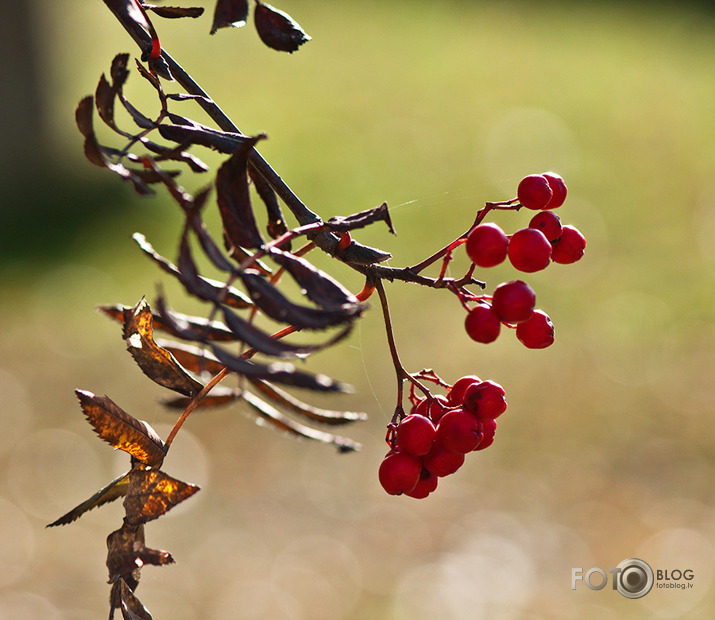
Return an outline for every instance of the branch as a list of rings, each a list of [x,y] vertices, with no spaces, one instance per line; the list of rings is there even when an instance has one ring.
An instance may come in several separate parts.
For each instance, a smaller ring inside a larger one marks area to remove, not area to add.
[[[301,225],[315,224],[322,221],[320,217],[309,209],[297,196],[261,155],[257,150],[251,149],[248,158],[249,163],[270,185],[291,211]],[[174,78],[188,94],[197,96],[197,102],[222,131],[242,133],[232,121],[187,72],[163,49],[162,57],[168,66]],[[330,255],[344,262],[365,265],[390,259],[390,254],[378,249],[355,243],[338,255],[338,237],[332,233],[320,232],[312,239],[318,247]],[[106,5],[143,52],[152,49],[152,38],[144,29],[111,0],[104,0]]]

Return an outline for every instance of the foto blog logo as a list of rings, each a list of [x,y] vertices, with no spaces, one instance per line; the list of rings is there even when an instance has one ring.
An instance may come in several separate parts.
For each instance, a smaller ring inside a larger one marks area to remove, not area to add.
[[[609,568],[607,572],[600,568],[591,568],[584,573],[584,568],[572,568],[571,590],[575,590],[579,581],[583,581],[590,590],[601,590],[605,588],[609,580],[608,573],[611,574],[612,588],[627,598],[634,599],[641,598],[648,594],[654,586],[661,588],[687,589],[693,587],[694,572],[688,569],[684,570],[660,570],[654,571],[648,563],[638,558],[631,558],[623,561],[615,568]]]

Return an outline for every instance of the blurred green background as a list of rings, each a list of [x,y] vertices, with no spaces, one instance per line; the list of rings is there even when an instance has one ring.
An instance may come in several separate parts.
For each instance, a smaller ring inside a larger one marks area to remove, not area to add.
[[[305,202],[326,218],[389,202],[398,237],[377,226],[358,234],[360,241],[392,251],[394,267],[413,263],[463,233],[484,201],[510,198],[523,174],[551,169],[563,174],[571,192],[559,215],[583,231],[589,244],[583,262],[527,276],[557,328],[557,344],[544,351],[525,350],[509,332],[489,347],[470,342],[463,332],[463,310],[449,294],[396,283],[388,288],[402,360],[410,370],[432,367],[449,382],[471,372],[503,384],[509,403],[492,449],[472,457],[427,500],[385,496],[375,474],[384,452],[384,429],[394,406],[394,382],[380,314],[374,308],[347,342],[318,356],[308,365],[354,384],[354,395],[313,399],[322,405],[369,412],[370,420],[347,431],[365,447],[351,456],[259,428],[236,408],[190,417],[164,466],[168,474],[202,485],[202,492],[147,529],[147,545],[172,551],[176,566],[144,569],[137,593],[157,619],[271,619],[712,618],[715,611],[714,552],[715,344],[715,21],[707,3],[407,2],[284,0],[277,5],[292,14],[314,39],[290,57],[262,47],[252,26],[208,36],[213,2],[200,20],[156,21],[163,43],[246,133],[268,132],[261,151]],[[120,328],[92,310],[98,303],[134,303],[166,279],[138,252],[129,235],[140,230],[166,255],[175,256],[178,211],[163,195],[147,200],[84,160],[72,113],[78,100],[92,91],[116,52],[137,50],[100,1],[30,2],[30,35],[6,19],[6,71],[23,71],[4,83],[3,216],[0,262],[0,618],[91,619],[107,614],[106,535],[121,525],[122,506],[113,503],[60,530],[42,528],[126,469],[126,459],[98,440],[82,416],[72,390],[82,388],[106,395],[166,436],[175,416],[157,403],[165,393],[143,377],[124,350]],[[694,570],[692,589],[656,589],[640,600],[628,600],[610,589],[571,588],[571,568],[611,568],[634,556],[661,570]],[[151,111],[152,97],[133,71],[128,91],[143,110]],[[509,233],[527,224],[528,212],[496,216]],[[515,274],[505,266],[480,274],[492,287]],[[347,270],[323,262],[356,291],[363,283]],[[196,311],[168,284],[170,299],[180,310]],[[22,87],[33,65],[40,82]],[[461,254],[451,268],[457,276],[466,265]],[[204,118],[187,102],[185,114]]]

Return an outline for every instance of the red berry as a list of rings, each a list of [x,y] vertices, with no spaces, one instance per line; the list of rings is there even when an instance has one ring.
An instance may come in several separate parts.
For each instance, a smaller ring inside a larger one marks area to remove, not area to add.
[[[474,383],[480,383],[481,379],[474,375],[469,375],[460,378],[453,384],[447,396],[447,399],[450,404],[454,406],[458,406],[463,405],[464,393],[467,388]]]
[[[417,484],[413,490],[405,493],[405,495],[413,498],[422,499],[426,497],[437,488],[438,481],[438,477],[424,469]]]
[[[480,267],[486,268],[495,266],[504,261],[507,255],[508,239],[506,235],[499,226],[493,223],[487,223],[476,226],[470,233],[466,242],[466,252],[473,263]]]
[[[520,280],[514,280],[498,285],[494,292],[492,299],[492,307],[503,323],[516,324],[525,321],[531,316],[535,303],[535,294],[529,285]]]
[[[572,226],[564,225],[562,231],[562,236],[552,244],[552,257],[555,262],[562,264],[569,264],[577,261],[584,255],[586,244],[586,239],[579,230]]]
[[[425,396],[412,407],[411,413],[415,413],[420,415],[429,417],[436,424],[446,410],[451,406],[448,402],[446,397],[441,395],[433,397],[431,404]]]
[[[411,414],[402,419],[397,427],[396,433],[397,445],[400,451],[417,456],[425,455],[431,448],[435,438],[436,430],[434,425],[431,420],[423,415],[415,414]]]
[[[514,233],[509,240],[508,251],[509,260],[516,269],[520,271],[530,273],[542,270],[548,266],[550,262],[552,250],[552,246],[547,238],[542,231],[535,228],[524,228]]]
[[[542,310],[534,310],[532,315],[528,320],[517,325],[516,332],[517,337],[527,348],[536,349],[546,348],[554,342],[554,327],[549,317]]]
[[[464,409],[476,416],[480,420],[489,420],[494,419],[501,415],[507,408],[507,404],[503,387],[495,382],[488,380],[476,385],[470,386],[465,393],[464,405]]]
[[[393,495],[398,495],[413,490],[417,484],[422,470],[422,465],[418,459],[405,453],[391,451],[384,459],[379,468],[379,479],[380,483],[387,493]]]
[[[437,436],[442,445],[451,452],[462,454],[473,451],[479,444],[483,437],[481,425],[475,416],[460,408],[447,412],[441,419],[437,427]]]
[[[486,420],[482,422],[483,432],[483,438],[478,447],[477,445],[476,451],[485,449],[491,445],[494,441],[497,424],[496,420]]]
[[[562,236],[562,227],[560,217],[552,211],[540,211],[533,216],[529,223],[529,228],[539,229],[546,237],[548,241],[553,242]]]
[[[566,198],[567,192],[567,187],[562,177],[554,172],[547,172],[542,174],[546,179],[551,189],[553,194],[551,199],[545,208],[548,209],[552,209],[557,208],[563,204]]]
[[[423,459],[423,465],[429,472],[438,477],[443,477],[451,474],[457,471],[463,464],[465,460],[464,454],[460,454],[447,450],[437,439],[432,449]]]
[[[546,177],[538,174],[533,174],[525,177],[520,181],[517,191],[517,197],[520,204],[528,209],[539,210],[546,208],[553,196],[553,191]]]
[[[469,337],[477,342],[486,343],[493,342],[499,335],[501,324],[499,316],[493,311],[491,307],[485,304],[477,304],[467,315],[465,322],[465,329]]]

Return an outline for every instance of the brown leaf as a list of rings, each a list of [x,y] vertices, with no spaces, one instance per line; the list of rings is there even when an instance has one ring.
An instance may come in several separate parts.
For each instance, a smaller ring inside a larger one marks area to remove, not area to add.
[[[184,17],[197,18],[203,14],[204,9],[200,7],[185,7],[163,6],[144,4],[145,9],[151,10],[158,15],[165,18],[180,18]]]
[[[257,1],[254,13],[255,25],[260,38],[267,46],[279,51],[294,52],[303,44],[311,39],[300,26],[286,13],[266,4]]]
[[[227,405],[233,403],[241,398],[242,392],[241,388],[228,388],[220,385],[213,388],[209,394],[201,399],[195,409],[211,409]],[[184,396],[162,401],[162,404],[170,408],[185,410],[192,400]]]
[[[172,342],[165,340],[157,340],[158,344],[172,353],[179,363],[188,370],[197,374],[201,374],[205,372],[215,375],[222,371],[224,367],[211,353],[195,346],[180,342]]]
[[[195,396],[204,386],[192,378],[170,353],[156,344],[153,337],[152,312],[146,299],[142,298],[133,309],[124,309],[124,324],[123,335],[129,351],[143,372],[151,379],[160,385],[188,396]]]
[[[125,522],[120,529],[113,531],[107,538],[107,544],[108,552],[106,564],[108,569],[110,582],[120,579],[125,580],[131,589],[135,588],[140,578],[140,572],[143,562],[138,558],[137,551],[145,547],[144,524],[130,525]]]
[[[245,25],[248,15],[249,9],[248,0],[217,0],[215,8],[213,22],[210,34],[215,34],[218,29],[226,27],[240,27]]]
[[[166,454],[167,449],[162,440],[151,427],[148,423],[138,420],[124,411],[106,396],[97,396],[89,391],[81,390],[75,391],[85,415],[99,437],[115,448],[125,451],[142,463],[149,466],[160,466]]]
[[[115,609],[121,609],[123,620],[152,620],[151,614],[135,595],[127,583],[123,579],[119,578],[113,584],[110,600],[111,604],[110,615],[109,620],[113,620]]]
[[[225,234],[228,240],[234,247],[257,248],[263,246],[263,240],[257,228],[250,200],[247,167],[249,154],[254,145],[261,137],[256,137],[242,146],[220,167],[216,176],[217,200]]]
[[[130,472],[129,488],[124,501],[124,505],[126,512],[125,522],[129,524],[140,524],[158,518],[176,505],[199,491],[199,486],[182,482],[157,469],[148,469],[136,468]]]
[[[362,421],[367,419],[367,415],[361,412],[341,411],[337,411],[327,410],[315,407],[301,401],[292,395],[264,380],[258,379],[249,379],[252,385],[264,395],[274,402],[305,418],[315,422],[331,425],[342,425],[357,421]]]
[[[110,502],[125,495],[128,488],[129,477],[128,472],[123,474],[98,491],[89,498],[55,521],[45,527],[52,527],[71,523],[90,510]]]
[[[275,239],[288,231],[284,216],[278,200],[277,194],[263,176],[256,171],[254,167],[249,167],[248,170],[250,178],[259,196],[266,207],[268,216],[267,231],[271,238]],[[287,244],[285,247],[291,248]]]
[[[259,415],[259,419],[278,429],[296,437],[310,439],[325,443],[329,443],[337,446],[340,452],[349,452],[359,450],[362,446],[348,438],[314,429],[301,424],[286,416],[269,404],[250,392],[244,392],[243,397],[247,404]]]

